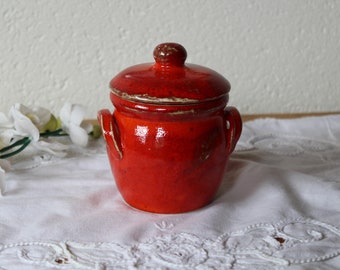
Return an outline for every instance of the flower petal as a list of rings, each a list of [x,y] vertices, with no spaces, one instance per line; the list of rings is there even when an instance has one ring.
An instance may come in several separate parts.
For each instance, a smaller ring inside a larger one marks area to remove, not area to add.
[[[4,113],[0,112],[0,129],[6,129],[13,128],[13,124],[10,120]]]
[[[69,134],[71,139],[74,144],[81,146],[86,146],[88,142],[88,135],[85,129],[84,129],[79,126],[72,123],[71,123],[69,131],[70,131]]]
[[[84,129],[87,133],[88,134],[92,132],[93,130],[93,125],[89,123],[83,123],[85,122],[81,123],[80,127]]]
[[[10,145],[15,135],[19,135],[18,134],[14,129],[2,129],[4,130],[0,130],[0,149],[2,148]]]
[[[60,119],[58,119],[52,114],[50,114],[50,118],[48,122],[40,129],[40,132],[44,133],[45,132],[50,131],[48,132],[55,131],[61,128],[61,126]]]
[[[34,141],[38,141],[40,136],[38,128],[33,124],[31,120],[18,110],[17,106],[13,106],[10,110],[10,114],[13,119],[15,129],[20,135],[25,136],[31,137]]]
[[[71,123],[73,123],[79,126],[83,120],[83,119],[85,115],[85,109],[84,107],[80,105],[74,104],[72,107],[71,117],[70,119]]]
[[[32,109],[22,104],[18,103],[13,105],[13,109],[18,111],[23,115],[30,119],[33,124],[40,130],[49,120],[51,116],[51,114],[49,110],[41,107],[36,107]]]
[[[66,102],[68,103],[63,104],[65,105],[61,108],[59,115],[60,119],[62,123],[63,128],[67,133],[68,131],[69,125],[71,117],[71,111],[72,107],[71,103]]]
[[[51,117],[51,113],[49,110],[42,107],[35,107],[37,108],[33,108],[32,113],[33,119],[31,119],[32,121],[37,127],[40,130],[48,123]]]
[[[38,149],[38,150],[46,152],[58,157],[62,157],[66,156],[66,153],[64,151],[68,149],[68,146],[57,142],[50,143],[45,141],[39,141],[32,144],[34,148]]]

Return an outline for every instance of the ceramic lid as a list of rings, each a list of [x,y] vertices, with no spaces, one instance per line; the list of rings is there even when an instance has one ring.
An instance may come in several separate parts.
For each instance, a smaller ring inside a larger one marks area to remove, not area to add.
[[[228,93],[230,89],[230,84],[223,76],[208,68],[197,65],[184,63],[188,54],[182,45],[175,43],[164,43],[159,45],[154,49],[153,54],[155,62],[136,65],[125,69],[112,79],[110,83],[111,94],[118,98],[132,102],[157,105],[173,105],[194,104],[221,99],[226,103],[228,99]]]

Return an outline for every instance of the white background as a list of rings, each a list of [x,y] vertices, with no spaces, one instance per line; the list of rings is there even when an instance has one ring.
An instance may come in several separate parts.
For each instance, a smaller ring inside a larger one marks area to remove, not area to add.
[[[7,112],[11,104],[18,102],[31,106],[47,107],[56,113],[66,101],[83,104],[88,108],[88,118],[95,118],[98,110],[102,108],[112,108],[109,98],[109,81],[120,71],[129,66],[144,62],[153,62],[152,51],[157,44],[168,41],[181,43],[188,52],[188,62],[207,66],[219,72],[231,82],[230,104],[239,108],[242,113],[340,111],[340,1],[302,0],[275,1],[271,0],[252,1],[222,0],[206,1],[168,0],[164,1],[146,0],[141,1],[123,0],[60,0],[56,1],[40,0],[0,0],[0,111]]]

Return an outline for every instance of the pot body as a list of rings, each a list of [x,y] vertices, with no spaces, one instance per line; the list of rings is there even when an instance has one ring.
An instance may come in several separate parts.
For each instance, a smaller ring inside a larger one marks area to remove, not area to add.
[[[233,150],[241,133],[242,126],[240,114],[233,106],[208,113],[196,114],[185,113],[172,116],[154,113],[128,113],[118,110],[111,114],[109,110],[101,110],[98,115],[103,129],[103,134],[107,144],[107,150],[113,174],[119,191],[126,202],[133,207],[145,211],[159,213],[179,213],[194,210],[208,204],[214,197],[223,179],[229,156]]]
[[[222,181],[229,157],[233,150],[241,134],[242,124],[240,115],[237,109],[233,107],[226,107],[229,97],[230,84],[223,76],[208,68],[197,65],[185,63],[187,54],[185,49],[182,45],[175,43],[164,43],[157,46],[152,53],[156,62],[136,65],[123,70],[110,81],[110,99],[116,109],[113,114],[108,110],[100,110],[98,116],[107,145],[107,150],[113,174],[118,188],[122,196],[128,204],[141,210],[158,213],[179,213],[194,210],[207,204],[213,199]]]

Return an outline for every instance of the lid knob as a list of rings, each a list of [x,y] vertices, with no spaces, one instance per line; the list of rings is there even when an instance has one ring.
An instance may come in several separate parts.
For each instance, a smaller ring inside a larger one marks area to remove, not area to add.
[[[187,56],[187,53],[185,49],[182,45],[175,43],[163,43],[156,46],[156,47],[153,52],[153,55],[156,62],[158,64],[161,66],[183,66]]]

